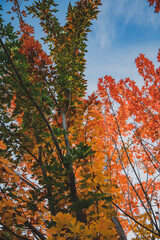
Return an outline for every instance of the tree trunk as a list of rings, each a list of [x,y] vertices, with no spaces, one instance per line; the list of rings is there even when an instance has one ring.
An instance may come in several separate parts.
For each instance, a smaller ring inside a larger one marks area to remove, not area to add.
[[[112,221],[115,225],[115,227],[119,236],[119,239],[122,240],[127,240],[127,238],[123,229],[121,225],[121,224],[116,216],[113,216],[112,219]]]

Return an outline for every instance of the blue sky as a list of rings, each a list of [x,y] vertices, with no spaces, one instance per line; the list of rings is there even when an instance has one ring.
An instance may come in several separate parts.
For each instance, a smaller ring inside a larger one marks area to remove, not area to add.
[[[96,88],[98,78],[102,77],[109,74],[117,80],[127,77],[129,77],[134,80],[139,84],[142,82],[141,77],[138,75],[135,64],[135,58],[141,53],[143,53],[156,64],[156,58],[158,50],[160,47],[160,14],[154,13],[154,8],[149,8],[148,0],[102,0],[102,5],[100,8],[100,13],[97,21],[93,21],[92,30],[88,38],[88,52],[86,56],[87,62],[87,67],[85,72],[88,83],[88,94],[97,89]],[[64,23],[69,0],[55,0],[55,2],[59,4],[59,10],[58,15],[62,23]],[[9,10],[9,5],[5,3],[5,0],[1,0],[4,9]],[[6,19],[11,16],[4,15]],[[38,24],[36,23],[38,29],[37,36],[39,32]],[[70,2],[74,4],[75,0]]]
[[[89,42],[87,58],[88,62],[88,67],[86,71],[89,82],[89,88],[96,88],[95,83],[97,78],[107,75],[110,75],[118,80],[122,78],[129,77],[140,83],[141,79],[137,73],[135,63],[135,59],[140,53],[144,53],[147,57],[156,62],[156,57],[160,44],[160,14],[154,14],[154,8],[150,8],[147,0],[112,0],[103,0],[102,3],[101,12],[99,15],[98,21],[94,23],[93,30],[89,37]]]

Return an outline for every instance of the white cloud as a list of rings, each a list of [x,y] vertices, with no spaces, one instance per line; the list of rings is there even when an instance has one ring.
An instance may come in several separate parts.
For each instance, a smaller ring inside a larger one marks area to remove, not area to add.
[[[103,52],[96,51],[96,49],[93,51],[89,50],[89,52],[87,55],[87,63],[86,76],[88,80],[88,94],[89,94],[96,90],[97,86],[98,78],[103,77],[106,75],[111,75],[117,81],[124,78],[129,77],[133,80],[136,81],[139,86],[141,86],[142,80],[141,76],[139,75],[135,64],[135,60],[139,55],[140,53],[144,53],[146,57],[152,61],[156,65],[157,56],[159,45],[158,43],[153,44],[155,45],[150,44],[136,45],[129,46],[125,48],[117,48],[119,47],[114,48],[114,52],[112,48],[106,52],[101,51]]]
[[[154,8],[149,8],[149,3],[145,0],[137,0],[133,1],[125,0],[123,1],[127,2],[126,7],[123,12],[124,14],[125,12],[125,24],[129,24],[131,22],[139,26],[146,26],[150,25],[152,28],[156,28],[160,26],[160,17],[159,15],[154,13]]]
[[[100,8],[101,12],[98,17],[98,22],[97,20],[94,24],[94,34],[91,38],[90,36],[90,41],[95,42],[95,44],[99,44],[101,48],[109,47],[118,36],[118,31],[121,24],[121,30],[125,30],[126,26],[130,24],[134,24],[135,26],[142,27],[146,27],[150,26],[151,28],[156,29],[160,26],[160,15],[154,13],[154,8],[149,8],[149,3],[145,0],[133,0],[135,1],[127,0],[114,0],[110,1],[106,0],[102,0],[102,7]]]
[[[110,75],[117,80],[128,77],[140,84],[142,80],[137,71],[135,63],[135,59],[140,53],[144,53],[146,57],[152,60],[155,65],[158,49],[160,47],[159,42],[159,36],[157,33],[157,39],[152,38],[152,41],[147,40],[151,38],[145,39],[141,34],[141,38],[137,38],[138,40],[134,42],[130,43],[129,40],[124,40],[124,42],[119,42],[118,35],[121,31],[122,38],[124,32],[126,35],[126,27],[131,26],[137,27],[142,27],[142,31],[149,26],[151,29],[159,31],[160,23],[160,15],[154,13],[154,8],[149,8],[149,3],[145,0],[133,0],[135,1],[127,0],[102,0],[103,4],[101,8],[101,12],[98,17],[98,20],[94,22],[93,27],[93,31],[89,36],[87,60],[87,64],[86,75],[88,80],[88,93],[90,93],[95,90],[96,90],[98,78],[102,77],[106,75]],[[148,28],[148,33],[150,36],[150,29]],[[131,32],[127,32],[128,36]]]

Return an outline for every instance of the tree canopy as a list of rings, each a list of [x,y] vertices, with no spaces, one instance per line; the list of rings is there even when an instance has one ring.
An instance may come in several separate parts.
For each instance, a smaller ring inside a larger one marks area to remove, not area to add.
[[[87,97],[85,92],[87,85],[84,73],[86,65],[85,55],[87,51],[87,35],[91,28],[92,20],[97,18],[99,12],[100,0],[79,0],[73,5],[69,4],[64,27],[56,16],[58,8],[55,0],[38,0],[33,2],[24,9],[20,0],[10,0],[12,11],[19,23],[19,30],[15,31],[11,23],[6,24],[0,15],[0,155],[0,236],[1,240],[38,239],[58,240],[67,239],[90,239],[94,240],[113,239],[127,240],[126,236],[129,231],[134,231],[136,239],[160,239],[159,212],[159,191],[160,153],[159,149],[160,123],[160,68],[155,68],[152,62],[141,53],[136,60],[137,70],[144,80],[142,87],[138,87],[134,81],[127,78],[117,82],[110,75],[99,79],[97,91]],[[27,23],[27,16],[30,14],[38,19],[44,33],[43,44],[47,44],[49,51],[45,52],[42,45],[36,37],[34,27]],[[159,13],[159,1],[149,1],[151,7],[156,2],[155,11]],[[160,51],[156,60],[160,61]]]

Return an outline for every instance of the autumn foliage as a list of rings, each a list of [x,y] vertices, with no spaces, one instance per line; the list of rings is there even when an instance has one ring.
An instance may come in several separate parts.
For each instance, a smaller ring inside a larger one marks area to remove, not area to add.
[[[136,59],[136,63],[139,74],[143,77],[143,83],[141,87],[138,87],[135,82],[127,78],[116,83],[114,79],[110,76],[106,76],[102,79],[99,79],[98,88],[98,94],[101,98],[104,109],[104,117],[107,135],[106,139],[109,146],[107,155],[108,167],[111,177],[111,181],[118,182],[124,201],[119,202],[119,198],[117,201],[119,211],[120,210],[132,220],[135,220],[146,228],[144,232],[141,231],[141,227],[139,230],[135,230],[136,223],[130,226],[136,233],[141,239],[152,239],[152,237],[146,230],[150,229],[154,233],[155,228],[157,232],[156,238],[159,234],[159,227],[158,223],[159,215],[159,188],[160,184],[159,180],[160,152],[159,154],[160,120],[160,96],[159,87],[160,81],[159,74],[160,68],[155,69],[153,63],[142,54]],[[158,63],[159,61],[159,52],[158,54]]]
[[[155,11],[157,14],[160,10],[160,1],[158,0],[148,0],[150,6],[155,6]]]
[[[154,65],[141,53],[136,60],[137,69],[143,80],[142,86],[138,87],[136,83],[128,78],[117,82],[110,76],[99,79],[97,91],[90,96],[86,96],[87,83],[84,75],[87,34],[90,30],[91,20],[96,19],[102,1],[96,0],[80,0],[73,6],[69,3],[66,19],[66,24],[62,27],[56,16],[57,4],[52,0],[36,1],[25,10],[21,9],[20,1],[11,0],[12,12],[19,22],[19,30],[15,33],[11,24],[5,25],[1,16],[0,21],[1,30],[0,51],[0,182],[0,239],[43,239],[53,240],[72,239],[91,239],[95,240],[112,239],[126,239],[125,235],[130,231],[135,231],[135,239],[147,239],[160,238],[159,217],[159,185],[160,153],[159,149],[160,123],[160,68],[155,69]],[[28,14],[38,18],[44,33],[43,41],[48,47],[48,54],[44,51],[40,41],[36,39],[34,28],[27,23]],[[158,62],[160,62],[160,53],[158,53]],[[150,2],[151,6],[155,1]]]

